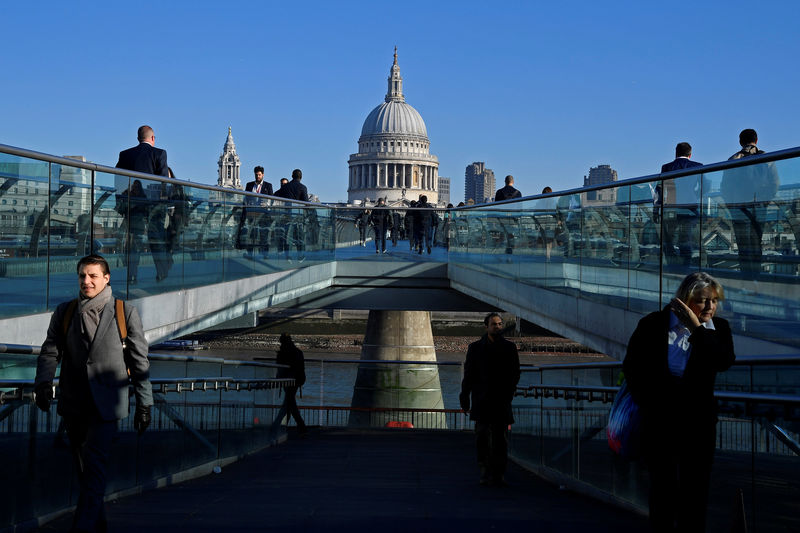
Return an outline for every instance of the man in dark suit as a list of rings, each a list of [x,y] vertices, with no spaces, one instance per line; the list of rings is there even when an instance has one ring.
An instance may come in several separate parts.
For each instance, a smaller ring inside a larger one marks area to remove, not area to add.
[[[517,198],[521,198],[521,192],[514,187],[514,179],[512,175],[507,175],[505,178],[505,186],[497,191],[495,197],[495,202],[513,199]],[[506,254],[512,254],[514,246],[514,236],[512,232],[506,228],[505,224],[501,220],[501,224],[504,230],[506,237]]]
[[[110,285],[109,265],[100,255],[89,255],[78,261],[79,298],[76,303],[66,302],[59,305],[53,314],[38,358],[35,382],[35,403],[42,411],[49,412],[54,395],[53,381],[60,361],[61,367],[59,382],[60,396],[56,411],[63,417],[78,475],[80,490],[71,531],[107,531],[103,503],[106,486],[108,459],[118,420],[127,418],[129,409],[129,380],[133,386],[136,399],[134,427],[141,435],[151,421],[150,407],[154,404],[149,376],[148,345],[137,309],[131,305],[123,304],[127,337],[123,346],[114,297]]]
[[[289,230],[290,237],[295,243],[296,248],[298,252],[298,259],[302,262],[305,258],[305,210],[293,210],[291,217],[292,221]],[[306,186],[301,183],[302,177],[302,171],[299,169],[294,169],[292,173],[292,179],[286,187],[288,198],[308,202],[309,198]]]
[[[505,186],[497,191],[496,190],[495,201],[500,201],[513,199],[521,197],[521,192],[514,187],[514,179],[512,175],[507,175],[505,178]]]
[[[657,224],[661,217],[660,208],[669,206],[669,210],[675,213],[667,213],[663,221],[664,229],[662,234],[664,255],[669,263],[675,263],[685,265],[691,263],[693,250],[700,248],[695,235],[698,218],[697,208],[700,191],[700,176],[664,180],[663,189],[661,184],[656,185],[654,193],[654,220]],[[661,173],[703,166],[701,163],[691,160],[692,148],[688,142],[681,142],[676,145],[675,153],[676,157],[673,161],[662,165]]]
[[[661,173],[663,173],[680,169],[702,166],[701,163],[691,160],[692,152],[692,146],[687,142],[679,142],[676,147],[676,159],[669,163],[662,165]]]
[[[302,172],[299,168],[292,171],[292,181],[288,185],[288,191],[293,199],[304,201],[309,201],[307,187],[301,183],[302,177]]]
[[[245,246],[247,253],[251,255],[256,247],[264,254],[269,253],[269,243],[271,236],[270,228],[272,221],[267,208],[270,201],[266,198],[262,198],[246,195],[244,201],[245,207],[242,214],[239,234],[241,239],[242,228],[247,221],[249,229],[249,234],[246,238]],[[245,190],[256,194],[273,196],[273,189],[271,184],[264,180],[264,168],[257,165],[254,169],[254,180],[246,184]]]
[[[246,184],[245,191],[269,196],[273,195],[273,190],[272,185],[268,182],[264,181],[264,169],[261,165],[254,168],[254,180]],[[259,201],[254,199],[251,197],[246,197],[248,205],[256,205],[260,203]]]
[[[490,313],[485,318],[486,334],[469,346],[464,365],[462,386],[459,399],[462,410],[470,412],[470,417],[475,423],[477,455],[480,468],[480,485],[506,486],[503,476],[505,472],[507,462],[508,426],[514,423],[511,405],[520,376],[520,365],[516,345],[502,336],[503,322],[498,313]]]
[[[138,130],[137,137],[138,135],[139,145],[129,149],[120,152],[116,168],[163,176],[168,176],[167,155],[166,151],[158,148],[154,147],[155,138],[153,129],[147,125],[143,125]]]

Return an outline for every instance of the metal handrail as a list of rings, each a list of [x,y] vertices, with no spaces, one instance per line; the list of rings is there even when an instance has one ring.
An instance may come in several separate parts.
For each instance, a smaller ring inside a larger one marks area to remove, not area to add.
[[[594,401],[598,400],[607,403],[613,401],[614,396],[618,393],[620,387],[599,386],[556,385],[539,385],[517,386],[515,396],[539,398],[555,398],[574,399],[586,401]],[[800,396],[750,393],[735,393],[719,391],[714,391],[714,397],[719,400],[729,402],[743,402],[761,404],[781,404],[785,406],[800,407]]]
[[[249,192],[223,188],[217,186],[154,175],[112,167],[90,162],[86,162],[52,155],[3,144],[0,144],[0,152],[61,165],[80,168],[97,172],[120,175],[133,178],[168,183],[174,183],[179,185],[236,195],[260,197],[267,196]],[[320,204],[273,196],[268,197],[283,202],[290,202],[294,204],[318,207]]]
[[[154,391],[163,393],[172,392],[193,392],[222,391],[227,392],[272,389],[294,386],[295,382],[294,378],[266,378],[262,379],[221,377],[208,377],[155,378],[150,381]],[[0,405],[12,401],[19,401],[34,398],[33,388],[36,381],[29,379],[5,379],[0,381],[0,388],[12,388],[13,390],[5,392],[0,392]],[[55,379],[52,383],[58,387],[59,380]]]
[[[253,361],[245,361],[206,356],[188,355],[178,355],[149,352],[148,359],[156,361],[192,362],[215,363],[225,365],[252,366],[256,367],[277,368],[289,368],[285,365],[281,365],[276,363],[272,363]],[[0,344],[0,353],[8,353],[24,355],[39,355],[41,351],[41,346],[13,344]]]
[[[782,160],[800,156],[800,146],[732,160],[727,160],[703,165],[699,167],[691,167],[665,173],[660,173],[624,179],[615,182],[581,187],[551,193],[534,195],[498,202],[453,208],[460,210],[481,208],[485,209],[489,206],[500,205],[506,205],[543,198],[553,198],[599,190],[610,189],[668,179],[673,179],[693,175],[700,175],[745,166]]]
[[[612,361],[608,362],[568,363],[559,363],[543,365],[521,365],[521,371],[526,372],[538,372],[546,370],[586,370],[610,368],[615,368],[623,366],[621,361]],[[740,357],[735,360],[732,366],[751,366],[774,365],[789,365],[800,364],[800,355],[780,355],[774,356],[769,355],[765,356],[754,356]]]
[[[396,365],[424,365],[447,366],[461,366],[463,362],[451,361],[440,362],[438,361],[424,361],[402,360],[372,360],[350,359],[328,359],[304,358],[305,362],[339,363],[352,364],[359,363]],[[271,358],[254,357],[254,360],[271,360]]]
[[[552,193],[533,195],[511,200],[453,208],[460,210],[485,208],[489,205],[506,205],[534,199],[555,197],[605,189],[615,188],[661,180],[666,176],[670,179],[691,175],[699,175],[744,166],[782,160],[800,156],[800,146],[732,160],[722,161],[688,169],[683,169],[663,174],[660,173],[625,179],[613,183],[581,187]],[[0,152],[38,160],[100,172],[169,183],[175,183],[186,186],[231,194],[257,196],[253,193],[222,188],[212,185],[174,179],[111,167],[95,163],[85,162],[3,144],[0,144]],[[292,204],[304,205],[317,207],[321,204],[291,200]],[[357,209],[357,207],[326,206],[329,209]],[[286,198],[272,197],[285,202]]]

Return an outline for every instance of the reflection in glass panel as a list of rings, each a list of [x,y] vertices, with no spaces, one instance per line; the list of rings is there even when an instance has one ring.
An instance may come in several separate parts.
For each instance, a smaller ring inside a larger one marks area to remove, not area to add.
[[[3,304],[1,314],[8,316],[45,311],[47,304],[47,235],[49,227],[49,163],[6,154],[0,154],[0,288]]]
[[[49,248],[50,264],[49,281],[50,285],[49,298],[51,307],[76,296],[77,288],[75,270],[78,259],[93,252],[96,247],[92,237],[92,220],[91,215],[93,207],[92,182],[92,171],[85,169],[63,165],[51,164],[50,211],[49,228],[42,228],[42,243],[45,236],[49,236]],[[42,250],[40,255],[46,254],[46,250]],[[34,231],[40,229],[35,224]]]
[[[596,200],[587,200],[583,208],[583,240],[584,246],[581,264],[581,290],[583,298],[609,304],[624,309],[628,302],[628,252],[627,239],[628,235],[627,212],[628,203],[619,204],[619,199],[626,201],[630,190],[626,187],[609,189],[602,194],[598,194]]]
[[[127,269],[125,250],[127,234],[127,205],[121,193],[129,188],[129,181],[127,177],[104,173],[95,173],[95,185],[93,201],[93,222],[91,229],[92,248],[106,258],[111,269],[111,277],[114,290],[118,297],[123,298],[127,297],[126,275]]]
[[[689,273],[698,269],[700,262],[701,236],[700,228],[701,216],[701,192],[708,187],[707,179],[704,187],[704,174],[698,174],[669,180],[663,181],[663,247],[665,271],[676,274],[681,278]]]
[[[795,332],[800,310],[798,303],[798,266],[800,262],[797,253],[797,207],[800,196],[798,189],[798,166],[794,159],[743,167],[707,174],[707,188],[705,181],[702,208],[702,254],[703,268],[715,275],[725,288],[724,316],[730,320],[735,333],[767,340],[779,339],[783,342],[796,346],[800,345]]]

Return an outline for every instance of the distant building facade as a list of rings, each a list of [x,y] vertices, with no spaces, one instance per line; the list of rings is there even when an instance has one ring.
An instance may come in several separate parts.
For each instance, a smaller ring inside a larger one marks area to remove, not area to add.
[[[438,176],[438,195],[439,203],[445,205],[450,204],[450,178],[446,177]]]
[[[616,182],[618,178],[618,174],[616,170],[612,169],[610,165],[597,165],[599,166],[590,168],[588,176],[584,176],[584,187],[589,186],[606,184]],[[616,189],[611,190],[591,191],[586,193],[586,202],[616,202]]]
[[[229,127],[228,135],[223,150],[218,162],[218,181],[217,185],[220,187],[242,190],[243,188],[240,179],[240,173],[241,161],[236,151],[236,147],[232,135],[232,129]]]
[[[484,162],[475,162],[466,167],[465,176],[465,194],[464,201],[467,202],[471,199],[477,204],[482,203],[486,203],[493,200],[495,192],[495,181],[494,172],[486,167]]]
[[[430,203],[438,203],[438,158],[429,151],[430,143],[424,121],[420,115],[413,107],[406,103],[402,88],[402,79],[397,61],[397,51],[395,47],[394,59],[388,80],[388,89],[384,102],[372,110],[364,122],[358,144],[358,153],[351,155],[348,162],[349,170],[348,203],[359,203],[368,199],[372,204],[380,197],[385,197],[388,204],[407,203],[424,194]]]

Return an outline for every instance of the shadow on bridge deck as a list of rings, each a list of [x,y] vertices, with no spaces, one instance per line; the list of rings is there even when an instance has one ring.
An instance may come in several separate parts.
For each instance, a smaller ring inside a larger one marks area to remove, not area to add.
[[[221,473],[106,504],[111,532],[167,531],[357,531],[375,527],[383,531],[507,531],[535,528],[537,532],[639,532],[647,529],[647,519],[569,492],[562,491],[513,464],[509,464],[508,488],[479,487],[472,432],[313,429],[306,439],[291,438],[287,443],[263,451],[224,468]],[[68,515],[44,526],[40,531],[67,531],[72,517]]]

